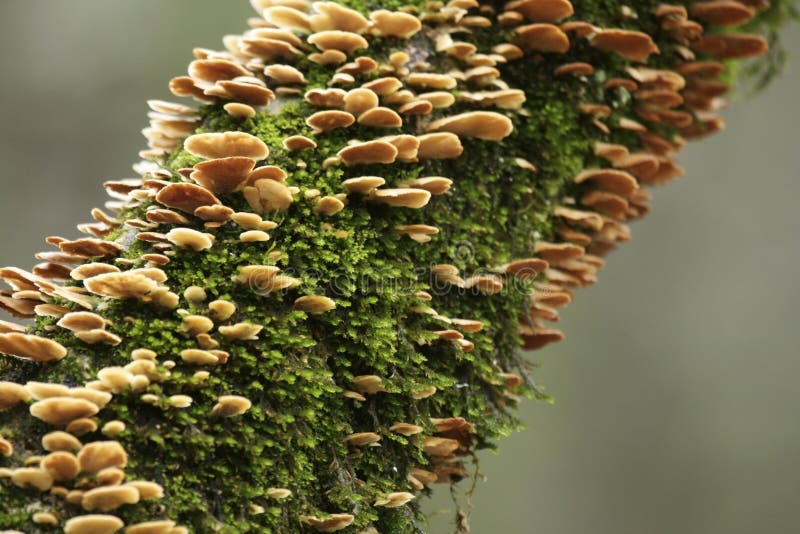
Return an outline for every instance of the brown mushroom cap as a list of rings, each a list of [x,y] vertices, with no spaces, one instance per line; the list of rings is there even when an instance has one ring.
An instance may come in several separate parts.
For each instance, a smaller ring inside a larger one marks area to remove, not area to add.
[[[258,138],[245,132],[226,132],[224,133],[214,133],[196,134],[186,139],[183,146],[190,154],[207,159],[217,159],[231,157],[244,157],[256,160],[262,160],[268,157],[269,150],[266,144]]]
[[[559,21],[564,18],[571,16],[574,12],[572,4],[566,0],[515,0],[505,5],[506,10],[513,10],[522,13],[528,21],[535,22],[553,23]]]
[[[215,194],[226,194],[234,191],[247,180],[248,175],[253,171],[256,163],[254,159],[242,157],[231,157],[206,161],[196,164],[190,178]]]
[[[517,35],[516,40],[520,47],[527,52],[562,53],[566,53],[570,47],[570,41],[566,34],[557,26],[551,24],[541,23],[536,23],[517,27],[514,31]]]
[[[101,274],[85,280],[84,285],[90,292],[97,295],[115,298],[137,298],[141,299],[148,295],[152,294],[158,286],[157,282],[146,276],[133,271],[114,273],[113,272]]]
[[[648,34],[636,31],[617,29],[603,29],[592,37],[591,42],[592,46],[605,51],[615,52],[630,60],[644,62],[652,53],[659,53],[659,49]]]
[[[168,207],[178,209],[184,212],[193,214],[199,207],[213,205],[222,204],[211,192],[204,188],[194,184],[184,183],[176,183],[168,186],[160,190],[156,196],[156,200],[160,203]]]
[[[634,177],[629,173],[625,171],[612,169],[586,169],[580,173],[575,177],[574,181],[579,184],[588,181],[595,183],[602,189],[616,193],[627,197],[634,193],[638,188],[638,183]]]
[[[124,522],[120,519],[114,516],[97,514],[93,515],[87,515],[70,518],[64,525],[64,534],[113,534],[124,527]]]
[[[510,135],[513,130],[513,124],[509,118],[496,112],[473,111],[437,120],[428,125],[428,131],[447,131],[462,136],[494,141],[499,141]]]
[[[689,10],[692,16],[702,21],[712,24],[723,26],[736,26],[744,23],[751,19],[755,13],[755,9],[735,0],[714,0],[710,1],[696,1],[691,4]]]
[[[424,430],[424,428],[420,426],[408,423],[396,423],[389,428],[390,431],[395,432],[408,437],[414,435],[422,433]]]
[[[316,106],[330,108],[340,108],[345,106],[345,98],[347,94],[344,90],[336,88],[330,88],[328,89],[313,89],[307,92],[304,97],[309,103]]]
[[[5,354],[39,362],[59,361],[67,355],[67,349],[55,341],[42,337],[14,332],[0,334],[0,354]]]
[[[768,50],[768,43],[762,36],[751,34],[722,34],[720,35],[705,35],[692,44],[692,48],[697,51],[711,56],[717,59],[722,60],[734,59],[758,56],[764,53]]]
[[[84,399],[68,397],[50,397],[36,402],[30,406],[30,413],[35,417],[49,424],[58,426],[65,425],[73,420],[90,416],[97,414],[100,408],[93,403]]]
[[[72,312],[65,315],[58,321],[57,325],[63,328],[76,332],[80,332],[98,329],[103,329],[107,326],[104,318],[94,313],[88,312]]]

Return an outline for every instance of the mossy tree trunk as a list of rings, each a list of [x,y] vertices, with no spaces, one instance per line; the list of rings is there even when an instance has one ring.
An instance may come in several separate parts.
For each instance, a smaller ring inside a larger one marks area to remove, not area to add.
[[[563,336],[547,324],[573,297],[573,289],[594,283],[605,254],[630,237],[627,223],[648,213],[646,186],[665,183],[681,173],[674,156],[686,140],[722,127],[714,111],[727,88],[723,60],[760,54],[766,48],[762,37],[720,31],[713,23],[747,23],[758,31],[790,8],[783,1],[769,8],[757,1],[662,4],[646,0],[629,7],[613,0],[419,3],[346,1],[336,4],[253,0],[263,14],[243,36],[227,36],[225,52],[197,49],[188,76],[172,80],[173,92],[200,100],[200,109],[154,101],[139,179],[108,183],[114,215],[96,210],[82,240],[49,239],[54,247],[31,272],[3,268],[0,307],[20,318],[36,318],[32,326],[0,325],[0,528],[26,532],[114,532],[128,524],[128,532],[312,532],[411,533],[425,530],[416,499],[434,482],[454,482],[468,475],[468,457],[518,428],[512,410],[522,396],[548,400],[518,347],[539,348]]]

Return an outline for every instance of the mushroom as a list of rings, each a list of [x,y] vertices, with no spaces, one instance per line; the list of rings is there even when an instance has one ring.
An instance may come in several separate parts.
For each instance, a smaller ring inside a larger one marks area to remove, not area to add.
[[[8,410],[18,405],[19,403],[26,402],[32,397],[25,387],[16,383],[8,381],[0,381],[0,412]]]
[[[527,52],[560,53],[566,53],[570,47],[570,41],[566,34],[557,26],[551,24],[541,23],[536,23],[518,27],[513,31],[517,34],[516,41],[520,47]]]
[[[42,438],[42,447],[47,451],[55,452],[60,451],[78,451],[82,446],[81,442],[71,434],[61,431],[55,431],[47,434]]]
[[[216,159],[239,156],[261,161],[269,156],[269,150],[266,144],[258,138],[245,132],[227,132],[223,133],[214,133],[196,134],[186,139],[183,146],[190,154],[207,159]]]
[[[81,504],[85,510],[90,511],[98,510],[103,512],[114,510],[126,504],[134,504],[138,503],[140,498],[138,490],[134,487],[126,485],[120,486],[104,486],[88,490],[83,495]]]
[[[407,437],[419,434],[423,432],[424,428],[420,426],[408,423],[396,423],[389,428],[390,431],[395,432]]]
[[[356,33],[338,30],[328,30],[314,33],[307,38],[308,42],[323,51],[332,50],[339,50],[349,55],[359,49],[363,49],[368,48],[368,42],[361,36]]]
[[[305,516],[301,517],[301,521],[321,532],[334,532],[345,529],[352,524],[355,518],[352,514],[332,514],[326,519],[321,519],[311,516]]]
[[[375,29],[380,35],[404,39],[408,39],[421,30],[422,26],[421,21],[416,17],[408,13],[398,12],[392,12],[382,9],[370,13],[370,19]]]
[[[261,213],[287,210],[294,200],[290,189],[282,183],[271,179],[260,179],[255,181],[253,185],[244,188],[244,196],[248,203],[254,211]]]
[[[429,191],[423,189],[407,188],[399,188],[397,189],[380,189],[375,191],[370,194],[369,199],[379,203],[394,207],[404,207],[417,209],[426,206],[430,200],[431,194]]]
[[[361,375],[353,378],[353,383],[356,389],[362,393],[367,394],[376,394],[385,390],[382,385],[383,381],[379,376],[373,375]]]
[[[27,487],[34,488],[42,492],[49,490],[53,484],[53,480],[50,474],[46,471],[40,468],[28,467],[14,469],[10,477],[12,482],[19,487]]]
[[[301,135],[294,135],[284,139],[282,146],[289,151],[298,151],[315,148],[317,146],[316,142],[309,138]]]
[[[40,467],[49,473],[54,481],[72,480],[80,473],[80,466],[78,460],[72,453],[63,451],[56,451],[44,457],[40,463]]]
[[[380,497],[374,502],[374,506],[379,506],[389,508],[397,508],[406,504],[415,498],[415,496],[408,492],[393,492]]]
[[[344,7],[334,2],[313,2],[313,8],[318,14],[310,17],[310,24],[313,31],[331,30],[332,29],[360,33],[367,29],[369,22],[358,11]]]
[[[52,340],[34,335],[24,334],[16,332],[0,333],[0,353],[9,355],[38,362],[48,362],[62,360],[67,354],[67,349],[60,344]]]
[[[91,473],[96,473],[104,469],[111,467],[123,468],[127,465],[128,457],[126,451],[118,441],[98,441],[87,444],[83,447],[78,454],[78,460],[80,464],[82,472]]]
[[[244,414],[246,412],[252,407],[251,401],[244,397],[233,395],[226,395],[220,397],[210,413],[214,417],[232,417]]]
[[[415,72],[408,75],[405,81],[409,86],[426,89],[435,89],[439,90],[444,89],[454,89],[457,85],[457,80],[452,76],[448,74],[440,74],[419,72]]]
[[[306,123],[313,128],[317,132],[325,132],[333,130],[337,128],[346,128],[350,126],[355,122],[355,118],[351,113],[337,110],[327,110],[314,113],[306,119]]]
[[[375,140],[351,145],[340,150],[337,155],[344,161],[346,165],[352,165],[382,163],[384,164],[393,163],[398,155],[398,149],[392,144],[385,141]]]
[[[344,438],[345,443],[351,446],[360,447],[371,445],[377,443],[381,440],[381,436],[379,434],[372,432],[363,432],[351,434]]]
[[[70,518],[64,525],[64,534],[113,534],[124,527],[124,522],[120,519],[114,516],[97,514],[95,515],[87,515]]]
[[[419,144],[417,154],[420,159],[446,159],[458,157],[463,153],[463,147],[457,135],[449,132],[440,132],[425,134],[417,137]]]
[[[690,5],[689,10],[692,16],[704,22],[716,25],[725,26],[737,26],[745,23],[754,16],[755,10],[751,7],[740,2],[732,0],[713,0],[711,1],[695,1]]]
[[[235,191],[245,182],[252,171],[256,163],[254,159],[243,157],[226,157],[228,158],[215,159],[198,163],[195,166],[190,178],[215,194],[226,194]]]
[[[313,315],[318,315],[332,310],[336,308],[336,303],[331,299],[324,296],[303,296],[294,301],[294,308]]]
[[[178,209],[187,213],[193,214],[197,209],[203,206],[217,205],[222,203],[208,190],[195,184],[183,183],[177,183],[167,186],[160,190],[156,196],[156,201],[168,207]]]
[[[124,534],[172,534],[174,528],[176,524],[174,521],[166,520],[158,520],[156,521],[151,521],[134,524],[127,527]]]
[[[572,15],[574,12],[572,4],[566,0],[516,0],[506,4],[504,9],[517,11],[525,16],[529,21],[539,23],[539,22],[554,23]]]
[[[402,118],[394,111],[385,107],[375,107],[360,114],[358,118],[358,123],[365,126],[381,128],[400,128],[403,124]]]
[[[371,176],[364,176],[347,179],[341,184],[351,193],[367,194],[373,190],[385,184],[385,180],[381,177]]]
[[[250,119],[256,116],[256,110],[252,106],[245,104],[236,102],[232,102],[223,106],[223,109],[230,115],[235,118],[246,120],[246,119]]]
[[[513,130],[512,121],[505,116],[492,112],[473,111],[437,120],[428,126],[428,131],[447,131],[461,136],[478,138],[485,140],[499,141],[508,136]]]
[[[629,30],[615,29],[603,29],[594,35],[591,39],[591,45],[601,50],[615,52],[629,60],[645,62],[650,55],[654,53],[659,53],[659,49],[648,34],[641,32]]]

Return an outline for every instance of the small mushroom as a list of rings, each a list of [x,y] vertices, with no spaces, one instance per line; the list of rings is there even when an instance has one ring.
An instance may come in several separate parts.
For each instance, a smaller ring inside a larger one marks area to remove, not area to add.
[[[64,526],[64,534],[113,534],[124,527],[124,522],[120,519],[114,516],[97,514],[95,515],[87,515],[74,517],[68,520]]]
[[[30,413],[35,417],[49,424],[58,426],[66,424],[73,420],[94,415],[99,411],[98,407],[94,404],[84,399],[73,398],[69,397],[51,397],[36,402],[30,406]]]
[[[252,404],[247,398],[235,395],[226,395],[220,397],[210,413],[214,417],[233,417],[244,414],[246,412],[251,408]]]
[[[269,150],[266,144],[258,138],[245,132],[226,132],[224,133],[214,133],[196,134],[186,139],[183,146],[190,154],[207,159],[215,159],[231,157],[244,157],[256,160],[262,160],[268,158]]]

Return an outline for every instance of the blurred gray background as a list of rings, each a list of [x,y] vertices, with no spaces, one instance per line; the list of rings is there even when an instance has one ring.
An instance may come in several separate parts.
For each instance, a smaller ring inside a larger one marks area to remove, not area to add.
[[[704,534],[787,533],[800,531],[800,386],[800,326],[798,322],[800,246],[797,204],[800,193],[800,31],[795,27],[785,34],[786,46],[794,53],[785,75],[756,98],[740,97],[726,114],[728,131],[688,148],[681,158],[689,176],[655,193],[654,213],[634,227],[634,241],[612,255],[597,287],[580,291],[578,300],[562,315],[567,341],[532,356],[546,364],[538,377],[558,399],[554,406],[526,403],[520,413],[529,429],[501,442],[501,455],[483,454],[482,467],[489,479],[478,486],[472,532],[575,534]],[[105,200],[100,181],[127,176],[143,140],[137,131],[146,125],[145,99],[170,97],[165,86],[170,76],[184,73],[193,46],[218,47],[223,34],[241,30],[250,10],[247,0],[69,0],[0,0],[0,264],[30,267],[45,235],[75,236],[74,223],[87,221],[89,209]],[[452,530],[446,487],[428,508],[436,513],[431,533],[446,533]]]

